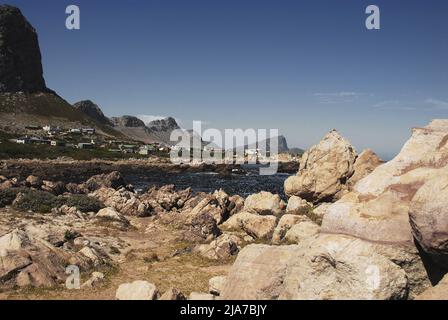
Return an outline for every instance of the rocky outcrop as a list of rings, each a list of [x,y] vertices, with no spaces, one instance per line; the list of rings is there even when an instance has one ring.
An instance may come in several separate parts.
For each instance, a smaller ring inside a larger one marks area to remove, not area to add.
[[[101,188],[110,188],[117,189],[126,185],[122,176],[120,172],[115,171],[108,174],[102,174],[94,176],[87,180],[85,184],[86,188],[91,192],[97,190]]]
[[[127,190],[123,188],[118,190],[111,188],[101,188],[90,194],[90,196],[102,202],[106,206],[114,209],[123,215],[132,216],[145,217],[149,216],[153,213],[153,209],[150,204],[145,201],[141,200],[136,194]]]
[[[334,130],[325,136],[321,142],[306,152],[303,156],[300,165],[300,169],[297,175],[287,179],[285,183],[285,193],[289,196],[298,196],[310,202],[320,202],[334,199],[339,197],[346,188],[345,184],[354,173],[354,166],[357,154],[353,146],[336,131]]]
[[[137,117],[125,115],[126,116],[118,117],[112,117],[111,120],[114,126],[121,127],[135,128],[140,127],[145,127],[145,123]]]
[[[146,281],[135,281],[131,283],[127,283],[120,285],[116,292],[116,299],[119,300],[157,300],[159,293],[155,285]]]
[[[322,139],[318,145],[314,146],[304,154],[301,160],[299,172],[285,181],[285,193],[289,196],[298,196],[312,203],[328,202],[332,202],[339,199],[345,194],[360,180],[369,174],[377,167],[383,163],[381,159],[371,150],[365,150],[358,156],[354,147],[335,130],[333,130]]]
[[[73,106],[75,109],[81,112],[90,118],[94,120],[99,123],[107,125],[113,125],[113,124],[104,114],[98,105],[93,102],[89,100],[86,100],[75,103]]]
[[[416,196],[413,210],[411,210],[411,220],[414,226],[414,232],[418,239],[424,240],[424,236],[418,236],[420,228],[426,224],[425,228],[429,227],[427,218],[431,216],[440,220],[443,229],[444,213],[437,211],[441,200],[436,193],[443,190],[443,182],[436,182],[439,176],[442,181],[448,166],[448,146],[446,142],[448,134],[448,120],[435,120],[429,126],[414,129],[412,137],[405,145],[399,154],[391,161],[378,167],[369,175],[356,184],[353,191],[329,207],[323,221],[322,232],[351,235],[359,238],[382,243],[413,245],[414,236],[409,219],[411,200]],[[421,243],[425,247],[430,248],[429,242],[425,242],[428,238]],[[418,190],[428,183],[417,196]],[[443,238],[443,231],[440,237],[436,242]],[[430,230],[428,236],[432,238]],[[432,200],[437,202],[430,204]],[[434,193],[430,191],[433,187]]]
[[[7,92],[42,92],[47,91],[46,85],[43,76],[43,70],[41,62],[41,55],[36,31],[17,8],[7,5],[0,5],[0,93]]]

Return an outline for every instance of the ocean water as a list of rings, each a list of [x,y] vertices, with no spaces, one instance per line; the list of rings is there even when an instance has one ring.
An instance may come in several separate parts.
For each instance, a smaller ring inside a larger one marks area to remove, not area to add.
[[[125,179],[134,185],[137,190],[144,190],[147,188],[155,186],[160,187],[160,186],[174,184],[178,190],[185,189],[191,187],[194,193],[205,192],[210,193],[216,190],[222,189],[227,193],[231,195],[237,194],[245,197],[251,194],[262,191],[266,191],[278,194],[283,198],[285,198],[283,187],[285,181],[291,174],[280,173],[270,176],[259,176],[257,166],[248,166],[244,168],[247,174],[234,174],[227,176],[223,176],[213,172],[187,173],[168,173],[164,172],[145,174],[134,174],[125,176]]]

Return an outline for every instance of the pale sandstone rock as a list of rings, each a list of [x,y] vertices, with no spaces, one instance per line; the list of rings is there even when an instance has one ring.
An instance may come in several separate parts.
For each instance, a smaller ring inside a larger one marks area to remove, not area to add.
[[[357,158],[354,165],[354,173],[352,177],[348,181],[348,185],[352,187],[359,181],[374,171],[373,170],[384,163],[372,150],[368,149],[362,152]]]
[[[269,239],[271,238],[277,224],[277,218],[274,216],[264,216],[247,212],[241,212],[231,217],[220,227],[224,230],[243,230],[249,235],[256,239]]]
[[[214,277],[209,280],[209,292],[212,294],[216,296],[219,296],[222,290],[225,285],[226,281],[226,276],[216,276],[218,277]]]
[[[291,228],[291,227],[300,222],[307,221],[310,219],[305,216],[301,215],[290,214],[286,214],[281,217],[281,218],[277,226],[274,231],[272,239],[272,243],[275,244],[280,244],[284,239],[286,234]]]
[[[430,288],[425,291],[420,295],[416,297],[416,300],[448,300],[448,275],[447,275],[435,286]]]
[[[380,246],[368,243],[362,240],[338,235],[321,235],[316,238],[310,238],[298,245],[288,246],[281,246],[251,245],[243,249],[231,269],[221,296],[223,300],[236,299],[248,300],[295,299],[403,299],[408,298],[408,293],[412,286],[404,269],[398,265],[410,262],[399,251],[395,252],[391,258],[389,248],[383,250]]]
[[[446,144],[448,132],[448,120],[436,120],[426,127],[414,129],[412,137],[405,145],[397,157],[391,161],[378,167],[369,175],[361,180],[354,186],[353,191],[331,206],[324,218],[322,226],[322,232],[346,234],[372,241],[393,244],[413,244],[412,230],[409,221],[409,212],[411,200],[421,187],[428,181],[443,174],[447,170],[448,158],[448,145]]]
[[[354,173],[354,165],[357,155],[354,147],[335,130],[333,130],[324,137],[318,145],[314,146],[303,155],[299,171],[297,175],[287,179],[285,183],[285,193],[289,196],[298,196],[306,200],[314,203],[329,200],[337,199],[346,188],[345,184]]]
[[[170,288],[158,299],[161,300],[166,300],[175,301],[182,300],[186,300],[186,298],[184,294],[182,292],[175,288]]]
[[[104,208],[99,211],[95,216],[97,218],[106,219],[114,221],[121,223],[125,225],[129,225],[130,224],[128,219],[118,212],[112,208]]]
[[[206,293],[192,292],[190,295],[188,300],[199,301],[215,300],[216,297],[214,295]]]
[[[112,208],[122,214],[130,216],[146,217],[152,215],[152,208],[148,202],[139,199],[136,194],[125,189],[116,190],[112,188],[100,188],[89,195],[99,200],[105,204],[105,206]]]
[[[158,291],[155,285],[146,281],[136,281],[129,283],[121,284],[116,292],[116,300],[156,300],[158,296]]]
[[[202,256],[208,259],[215,260],[224,260],[229,258],[235,255],[239,252],[238,243],[241,242],[241,239],[235,235],[223,234],[215,240],[208,244],[200,245],[195,248],[195,251],[199,253]]]
[[[292,244],[294,243],[296,244],[310,237],[312,237],[320,233],[320,227],[316,224],[310,221],[304,221],[296,224],[291,227],[287,232],[284,237],[287,242]]]
[[[275,195],[269,192],[259,192],[261,193],[251,195],[245,200],[244,207],[244,211],[255,213],[261,215],[273,215],[277,216],[282,214],[286,207],[286,205],[279,195]]]
[[[105,278],[104,274],[100,272],[93,272],[91,277],[84,283],[82,284],[81,288],[93,288],[99,285],[104,282],[104,278]]]
[[[287,214],[291,214],[302,215],[307,213],[313,208],[313,204],[312,204],[305,200],[301,198],[296,196],[293,196],[289,198],[286,211]]]
[[[433,257],[438,262],[443,266],[448,267],[448,171],[443,171],[437,176],[426,181],[424,185],[419,189],[413,198],[410,205],[409,215],[413,234],[423,249]]]

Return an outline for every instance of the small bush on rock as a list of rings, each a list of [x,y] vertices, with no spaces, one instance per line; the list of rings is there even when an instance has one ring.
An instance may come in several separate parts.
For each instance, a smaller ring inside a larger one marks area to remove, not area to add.
[[[16,198],[17,192],[16,192],[12,189],[7,189],[5,190],[0,190],[0,208],[2,208],[8,205],[11,205],[15,198]]]
[[[97,212],[103,208],[105,208],[104,207],[103,203],[96,199],[91,197],[89,197],[86,195],[71,195],[63,200],[64,204],[70,207],[76,207],[79,211],[87,213],[88,212]]]
[[[24,193],[20,193],[14,202],[13,206],[15,210],[26,211],[31,211],[39,213],[47,213],[51,212],[51,209],[56,206],[57,202],[57,197],[50,193],[42,191],[34,190],[30,190]]]

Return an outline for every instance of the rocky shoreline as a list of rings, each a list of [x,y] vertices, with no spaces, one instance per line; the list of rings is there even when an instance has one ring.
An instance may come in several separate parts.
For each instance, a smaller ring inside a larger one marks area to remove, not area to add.
[[[108,299],[170,300],[185,299],[265,300],[272,299],[362,299],[370,300],[446,298],[444,275],[448,272],[446,193],[448,120],[436,120],[426,127],[414,129],[413,135],[397,157],[385,164],[370,149],[358,154],[351,144],[335,131],[330,132],[322,141],[304,154],[299,171],[285,182],[286,202],[277,194],[262,192],[245,197],[230,195],[221,190],[209,193],[193,193],[191,189],[179,190],[173,185],[152,188],[137,193],[124,177],[122,165],[133,171],[149,167],[144,163],[122,163],[93,162],[84,163],[28,161],[4,162],[1,168],[8,174],[0,178],[0,298],[86,299],[93,296]],[[70,265],[79,266],[82,276],[81,290],[65,290],[65,268]],[[151,170],[201,170],[176,167],[168,164],[150,164]],[[42,175],[24,175],[41,171]],[[47,288],[40,294],[36,288]]]

